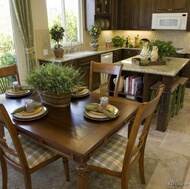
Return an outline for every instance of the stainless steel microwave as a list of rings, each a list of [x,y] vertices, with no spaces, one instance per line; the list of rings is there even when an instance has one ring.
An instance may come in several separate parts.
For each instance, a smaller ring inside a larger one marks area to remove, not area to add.
[[[174,30],[186,30],[187,26],[188,13],[153,13],[152,16],[152,22],[151,29]]]

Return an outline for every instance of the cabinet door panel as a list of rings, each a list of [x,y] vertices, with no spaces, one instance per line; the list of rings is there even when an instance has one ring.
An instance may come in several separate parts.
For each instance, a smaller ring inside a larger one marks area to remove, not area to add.
[[[187,12],[188,10],[188,0],[179,0],[181,1],[177,0],[155,0],[154,7],[154,12],[185,12],[183,11]]]
[[[154,11],[157,12],[167,12],[170,6],[170,0],[155,0],[154,7]]]
[[[177,0],[173,0],[173,3],[172,7],[173,11],[177,12],[184,11],[188,11],[188,0],[179,0],[181,1]]]
[[[83,79],[81,80],[85,83],[83,84],[89,87],[89,80],[90,68],[90,64],[92,60],[95,61],[100,62],[100,55],[95,55],[93,56],[86,57],[84,58],[78,59],[78,66],[81,70],[81,75],[83,75]],[[94,86],[93,88],[95,89],[99,87],[100,83],[100,77],[98,77],[99,75],[94,79],[93,87]]]
[[[134,19],[133,24],[134,24],[133,28],[136,29],[143,30],[141,29],[147,30],[151,29],[152,10],[152,0],[136,0],[134,7],[134,11],[135,9],[133,16],[134,14]]]

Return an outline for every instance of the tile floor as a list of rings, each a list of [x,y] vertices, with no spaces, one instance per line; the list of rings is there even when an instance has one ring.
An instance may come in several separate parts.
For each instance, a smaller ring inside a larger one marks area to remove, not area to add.
[[[147,185],[141,185],[139,181],[132,182],[137,175],[138,180],[138,170],[131,178],[131,188],[138,189],[136,188],[149,189],[166,189],[170,188],[183,189],[190,189],[190,89],[186,87],[184,106],[180,111],[178,115],[176,115],[170,119],[168,127],[166,131],[162,132],[155,130],[156,126],[156,120],[157,116],[155,114],[155,118],[152,123],[148,137],[147,141],[145,159],[145,176],[147,181]],[[127,137],[127,127],[120,131],[120,134]],[[138,186],[137,186],[135,182],[138,182]]]

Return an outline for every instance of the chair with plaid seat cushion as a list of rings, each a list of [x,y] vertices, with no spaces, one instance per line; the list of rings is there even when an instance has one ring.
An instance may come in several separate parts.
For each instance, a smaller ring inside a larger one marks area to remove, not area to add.
[[[68,160],[60,155],[56,154],[56,153],[45,148],[44,147],[37,144],[23,136],[19,135],[19,134],[12,123],[10,118],[6,110],[2,104],[0,104],[0,127],[4,127],[3,128],[5,132],[4,133],[0,132],[0,157],[2,172],[2,179],[3,177],[2,187],[3,189],[7,189],[7,164],[8,164],[13,168],[23,174],[25,183],[25,188],[28,189],[32,189],[31,174],[43,167],[51,163],[60,158],[63,158],[64,165],[66,177],[67,180],[69,180],[69,175]]]
[[[116,134],[110,139],[108,143],[98,150],[91,158],[88,162],[88,169],[94,171],[100,172],[106,174],[117,177],[121,179],[121,189],[128,189],[128,182],[130,173],[137,164],[139,164],[139,169],[141,181],[142,184],[145,184],[144,167],[144,157],[146,141],[149,130],[154,112],[161,96],[165,87],[162,83],[158,89],[156,97],[149,102],[145,102],[140,105],[134,119],[130,133],[128,139],[118,134]]]

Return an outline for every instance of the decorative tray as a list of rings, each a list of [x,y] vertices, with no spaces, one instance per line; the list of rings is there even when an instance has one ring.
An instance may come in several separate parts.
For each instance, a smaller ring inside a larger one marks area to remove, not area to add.
[[[160,65],[166,65],[166,61],[162,60],[152,61],[148,60],[150,61],[147,63],[142,63],[140,58],[132,58],[132,63],[140,66],[145,66]]]

